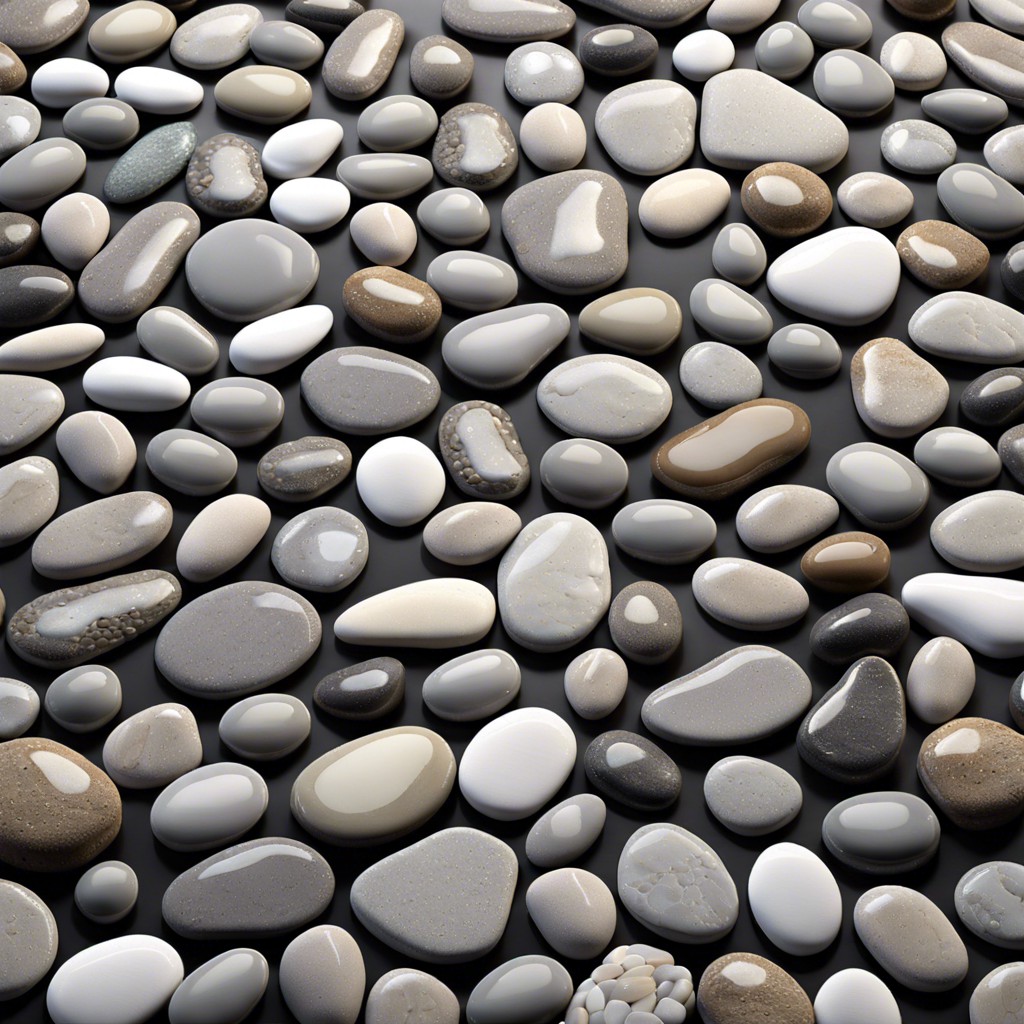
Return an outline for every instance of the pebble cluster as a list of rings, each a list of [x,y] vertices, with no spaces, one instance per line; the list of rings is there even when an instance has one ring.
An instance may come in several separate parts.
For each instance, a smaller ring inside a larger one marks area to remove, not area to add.
[[[0,978],[0,1001],[55,1024],[233,1024],[268,1013],[273,987],[298,1024],[754,1024],[909,1024],[951,1007],[972,1024],[1024,1024],[1024,927],[1024,865],[1014,860],[1024,799],[1024,369],[1024,6],[1018,1],[887,0],[891,12],[841,0],[501,0],[216,2],[136,0],[94,11],[87,0],[0,0],[0,671]],[[971,860],[954,885],[936,883],[939,849]],[[148,846],[175,877],[162,891],[147,884]],[[511,940],[515,913],[529,922],[527,951]]]

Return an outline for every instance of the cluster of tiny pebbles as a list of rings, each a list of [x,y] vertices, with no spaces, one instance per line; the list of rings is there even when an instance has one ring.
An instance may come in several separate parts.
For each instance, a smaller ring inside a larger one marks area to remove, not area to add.
[[[1024,1024],[1024,862],[1018,840],[1024,792],[1024,0],[252,0],[0,0],[0,866],[0,997],[19,1022],[221,1024],[285,1018],[304,1024],[939,1024]]]

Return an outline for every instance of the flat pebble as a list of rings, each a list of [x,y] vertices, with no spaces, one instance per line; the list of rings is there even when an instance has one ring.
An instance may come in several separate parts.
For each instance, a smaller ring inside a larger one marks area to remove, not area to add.
[[[940,202],[952,219],[965,229],[982,238],[1002,238],[1017,234],[1024,226],[1024,195],[1018,189],[984,165],[971,163],[956,163],[946,169],[939,177],[937,187]]]
[[[262,442],[281,424],[284,412],[284,398],[275,387],[257,378],[226,376],[205,385],[194,393],[190,406],[190,413],[194,422],[206,432],[221,441],[234,447],[244,447]]]
[[[357,131],[360,139],[369,149],[387,152],[398,152],[418,147],[434,136],[438,126],[438,119],[433,107],[418,96],[399,94],[386,97],[369,104],[361,111],[357,124]]]
[[[729,756],[715,763],[708,771],[704,779],[703,793],[709,809],[717,821],[732,832],[742,836],[762,836],[781,829],[795,819],[802,807],[803,795],[800,785],[788,772],[771,762],[748,756]]]
[[[970,1001],[970,1024],[1018,1024],[1024,1016],[1022,998],[1024,994],[1024,963],[1017,961],[999,966],[984,976],[973,991]],[[1007,1006],[1014,1008],[1007,1012]]]
[[[265,172],[280,180],[289,180],[314,175],[337,149],[342,140],[344,132],[342,125],[335,120],[326,118],[309,118],[276,130],[265,142],[261,155],[262,164]]]
[[[224,952],[205,962],[188,975],[175,991],[168,1006],[169,1024],[199,1024],[203,1022],[225,1024],[244,1019],[257,1005],[265,992],[269,979],[269,966],[264,956],[255,949],[235,948]]]
[[[444,469],[434,453],[421,442],[412,437],[389,437],[372,445],[358,462],[355,480],[359,497],[376,518],[392,527],[408,527],[426,519],[443,497],[445,482]]]
[[[675,653],[682,641],[683,628],[682,617],[675,599],[671,592],[659,584],[641,580],[629,585],[619,592],[610,606],[608,618],[610,635],[615,645],[626,657],[641,664],[657,664],[667,660]]]
[[[131,789],[161,788],[199,765],[203,756],[203,748],[195,717],[187,707],[174,703],[163,703],[146,708],[121,722],[109,734],[103,746],[102,758],[104,768],[120,787]]]
[[[287,756],[303,744],[309,735],[311,724],[310,714],[304,703],[294,696],[278,693],[264,693],[245,698],[232,705],[221,718],[218,725],[218,734],[221,740],[233,753],[248,760],[263,761],[276,760]]]
[[[706,613],[718,621],[733,628],[759,631],[781,629],[798,621],[806,614],[809,599],[805,590],[796,580],[777,570],[745,559],[735,558],[713,558],[699,566],[693,576],[692,587],[695,600]]]
[[[502,650],[493,648],[463,654],[437,667],[425,679],[422,686],[422,698],[425,705],[435,716],[448,721],[475,721],[488,717],[504,708],[519,695],[521,675],[520,668],[514,657]]]
[[[689,158],[694,148],[696,116],[696,102],[690,91],[678,83],[662,79],[651,79],[626,85],[607,94],[600,103],[594,117],[595,132],[612,160],[626,171],[646,176],[661,175],[674,170]]]
[[[334,319],[330,308],[322,305],[306,305],[276,313],[247,325],[235,334],[229,345],[229,360],[234,367],[246,374],[265,376],[290,365],[310,352],[330,333]]]
[[[444,0],[441,6],[441,15],[446,25],[465,36],[493,42],[514,43],[530,40],[545,40],[561,36],[571,30],[576,20],[575,11],[559,0],[535,0],[528,8],[509,7],[507,0]]]
[[[658,289],[640,287],[611,292],[590,302],[579,314],[579,325],[581,333],[607,347],[638,356],[657,354],[667,348],[678,338],[682,328],[682,311],[674,297]]]
[[[56,466],[49,460],[39,456],[25,456],[0,467],[0,548],[20,543],[41,528],[52,516],[58,505],[60,485]]]
[[[477,191],[487,191],[498,187],[513,175],[518,165],[518,150],[513,132],[504,116],[494,108],[484,103],[463,103],[448,110],[441,118],[432,153],[433,166],[439,176],[450,185],[464,187]]]
[[[546,451],[540,462],[539,473],[542,484],[557,500],[576,507],[589,509],[607,507],[622,495],[628,483],[628,467],[624,459],[615,450],[600,442],[583,439],[571,439],[557,442]]]
[[[869,228],[882,229],[896,224],[908,215],[913,206],[914,196],[909,187],[898,179],[886,174],[870,171],[853,174],[844,180],[835,194],[839,207],[848,218]]]
[[[473,989],[467,1002],[466,1011],[468,1024],[497,1024],[506,1020],[525,1021],[549,1019],[566,1005],[572,993],[572,978],[561,964],[547,956],[535,954],[517,957],[504,963],[487,974]]]
[[[424,188],[433,178],[433,166],[427,158],[412,154],[386,154],[364,153],[344,158],[338,165],[337,176],[354,194],[362,198],[376,200],[392,200],[405,197]]]
[[[130,63],[141,60],[163,47],[171,37],[176,26],[174,14],[163,5],[146,0],[130,0],[101,16],[90,27],[88,35],[89,49],[105,62],[120,64]]]
[[[323,41],[309,28],[286,21],[262,21],[252,29],[249,35],[249,44],[256,59],[261,63],[285,67],[295,71],[305,70],[320,60],[324,53],[325,47]]]
[[[58,946],[58,930],[56,921],[48,906],[32,891],[12,881],[4,880],[0,882],[0,909],[7,924],[4,936],[3,969],[0,973],[0,1001],[15,1000],[32,989],[47,974],[55,959]]]
[[[957,915],[964,926],[980,938],[1000,947],[1011,949],[1024,948],[1024,919],[1019,894],[1024,883],[1024,866],[1010,861],[993,861],[977,865],[964,874],[957,884],[954,894],[954,903]]]
[[[909,793],[895,791],[868,793],[850,797],[836,804],[825,817],[822,826],[822,839],[829,852],[844,864],[859,871],[871,874],[890,874],[913,870],[930,861],[938,851],[940,836],[940,824],[935,814],[925,801]]]
[[[428,283],[445,303],[458,308],[478,312],[488,312],[507,305],[515,299],[518,291],[518,278],[513,268],[503,261],[489,255],[466,250],[452,250],[435,258],[427,268],[426,277]]]
[[[285,14],[288,20],[307,26],[325,38],[333,38],[346,26],[365,11],[364,6],[356,0],[289,0],[285,8]]]
[[[718,218],[727,207],[730,195],[728,183],[722,175],[704,168],[687,168],[659,178],[644,191],[638,208],[641,224],[649,234],[663,238],[676,238],[689,237],[702,231]]]
[[[767,351],[770,362],[785,373],[798,379],[817,380],[829,377],[836,373],[842,365],[842,352],[833,335],[823,328],[812,324],[797,323],[787,325],[776,331],[769,340]]]
[[[714,28],[710,28],[689,33],[678,42],[672,53],[673,65],[680,75],[692,81],[702,82],[732,66],[735,56],[735,47],[728,35]]]
[[[584,755],[584,766],[589,782],[605,796],[636,810],[653,811],[668,807],[678,799],[682,783],[681,773],[674,760],[650,740],[635,733],[622,730],[613,730],[601,734],[590,743]]]
[[[964,498],[945,509],[934,519],[930,528],[930,537],[933,547],[944,560],[957,568],[969,571],[992,574],[1011,571],[1024,565],[1024,496],[1015,491],[1001,490],[987,490]]]
[[[506,59],[504,73],[505,88],[516,101],[527,106],[550,102],[569,104],[579,96],[584,84],[584,73],[581,64],[573,52],[556,43],[541,41],[524,43],[512,51]]]
[[[190,77],[173,70],[151,66],[132,66],[118,74],[113,86],[116,98],[139,112],[167,115],[183,114],[192,111],[202,103],[205,91],[201,83]]]
[[[755,493],[740,506],[736,515],[737,534],[746,546],[760,553],[776,553],[802,545],[834,524],[839,514],[839,504],[826,492],[800,485],[783,484],[769,487]]]
[[[575,713],[584,720],[597,720],[608,716],[618,707],[626,693],[628,685],[628,667],[619,653],[606,648],[592,648],[572,660],[565,670],[564,687],[566,698]]]
[[[101,67],[87,60],[69,57],[62,57],[47,61],[38,66],[32,74],[31,91],[33,99],[41,106],[60,109],[67,109],[81,100],[103,96],[109,87],[109,77]]]
[[[248,494],[231,494],[218,499],[205,506],[192,520],[182,535],[176,551],[176,566],[180,575],[191,582],[208,582],[224,574],[245,560],[259,544],[269,527],[271,515],[269,506],[259,498]]]
[[[570,797],[556,805],[539,818],[531,829],[526,841],[526,856],[536,867],[548,868],[560,867],[576,859],[590,848],[603,830],[606,817],[606,808],[603,800],[597,795],[586,793]]]
[[[283,501],[296,502],[312,501],[336,487],[348,477],[352,466],[352,456],[347,444],[330,437],[308,436],[273,447],[262,457],[257,467],[257,476],[261,487],[273,497]]]
[[[388,656],[357,663],[331,673],[317,683],[313,696],[314,704],[328,715],[343,720],[370,720],[385,716],[396,709],[402,702],[405,692],[405,669],[401,662]]]
[[[156,434],[147,445],[145,459],[148,469],[160,482],[183,494],[201,496],[213,494],[227,487],[235,477],[238,465],[236,456],[225,444],[199,432],[176,428]]]
[[[710,408],[719,410],[759,398],[763,384],[759,369],[746,355],[729,345],[713,342],[701,342],[687,349],[679,364],[679,376],[683,388],[691,398]]]
[[[812,1024],[816,1018],[806,993],[796,980],[780,967],[763,957],[749,953],[731,953],[714,960],[702,975],[697,993],[697,1006],[703,1020],[709,1024],[730,1024],[748,1013],[753,993],[758,1009],[771,1013],[774,1020],[788,1024]]]
[[[355,272],[345,281],[342,292],[342,303],[348,316],[369,333],[386,341],[404,344],[424,340],[432,335],[440,322],[442,311],[441,299],[429,285],[415,277],[390,267],[374,267]]]
[[[431,35],[419,39],[410,53],[409,63],[410,81],[417,90],[432,99],[449,99],[467,88],[473,76],[475,63],[472,53],[461,43],[442,35]]]
[[[254,28],[264,20],[259,9],[250,4],[230,3],[219,5],[194,16],[176,29],[170,44],[170,54],[176,62],[190,68],[207,71],[230,66],[245,57],[249,51],[249,37]]]
[[[459,1003],[453,992],[435,977],[424,972],[410,968],[400,968],[389,971],[378,979],[368,993],[365,1008],[366,1024],[389,1024],[404,1014],[409,1015],[409,1024],[458,1024],[460,1017]]]
[[[326,1010],[337,1024],[355,1024],[362,1004],[365,987],[365,967],[359,946],[349,933],[337,925],[321,924],[309,929],[292,940],[283,952],[279,968],[279,982],[285,1003],[297,1021],[309,1024],[323,1020]]]
[[[35,689],[27,683],[12,678],[0,677],[0,737],[3,741],[14,739],[22,735],[32,727],[38,716],[40,708],[40,701]]]
[[[136,138],[140,129],[139,117],[135,110],[124,101],[107,97],[99,97],[84,100],[74,105],[65,113],[62,124],[63,133],[69,139],[88,149],[102,152],[123,148]]]
[[[121,684],[116,674],[108,668],[98,665],[84,665],[67,670],[51,682],[47,688],[44,700],[44,706],[49,716],[65,730],[75,733],[86,733],[100,728],[114,718],[121,709],[122,699]]]
[[[911,340],[921,349],[931,354],[959,361],[1006,365],[1024,360],[1024,314],[1010,306],[976,293],[953,291],[934,296],[922,304],[910,318],[908,329]]]
[[[1008,107],[1004,100],[985,91],[967,88],[950,88],[931,93],[921,98],[922,111],[928,116],[951,130],[972,134],[981,134],[991,131],[1008,118]]]
[[[494,558],[508,546],[522,527],[522,521],[518,513],[504,505],[488,501],[472,501],[456,504],[435,514],[427,523],[423,532],[424,545],[431,555],[448,564],[457,565],[476,565]]]

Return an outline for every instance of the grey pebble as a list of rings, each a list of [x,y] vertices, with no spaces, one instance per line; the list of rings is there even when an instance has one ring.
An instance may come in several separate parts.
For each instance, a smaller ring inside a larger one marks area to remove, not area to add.
[[[438,427],[438,442],[442,459],[457,487],[472,498],[488,498],[496,500],[509,500],[522,492],[528,485],[531,474],[530,466],[514,423],[508,413],[498,405],[481,400],[474,400],[453,405],[443,416]]]
[[[313,696],[314,703],[327,714],[339,719],[361,721],[376,719],[388,714],[401,704],[405,691],[405,669],[401,662],[391,657],[379,657],[337,670],[322,678],[316,685]]]
[[[155,359],[189,376],[201,376],[211,371],[217,364],[220,354],[219,345],[212,334],[187,313],[172,306],[156,306],[146,310],[136,323],[136,334],[142,349]]]
[[[822,824],[822,839],[829,852],[845,865],[868,874],[893,874],[917,869],[929,861],[938,853],[941,829],[937,815],[926,802],[913,794],[897,791],[884,791],[857,795],[839,802],[827,813]]]
[[[343,433],[362,435],[373,435],[401,430],[419,422],[434,411],[440,398],[440,386],[432,371],[422,364],[402,355],[367,346],[350,346],[325,352],[306,367],[301,378],[301,394],[318,418],[330,427]]]
[[[1024,13],[1019,4],[1011,0],[971,0],[970,4],[971,8],[990,24],[1007,32],[1019,35],[1024,33]]]
[[[641,664],[658,664],[668,660],[678,649],[683,639],[683,625],[682,616],[675,598],[669,590],[660,584],[647,581],[637,581],[620,590],[612,602],[608,614],[609,631],[614,644],[625,657]]]
[[[908,327],[910,338],[920,348],[934,355],[961,361],[1003,365],[1024,360],[1024,314],[1010,306],[977,293],[953,291],[939,294],[925,301],[912,315]]]
[[[782,629],[800,620],[806,613],[809,603],[808,595],[801,584],[791,576],[761,563],[741,558],[717,557],[702,563],[693,574],[691,588],[695,599],[703,611],[722,624],[733,628],[758,631]]]
[[[594,116],[595,132],[613,161],[628,172],[648,176],[663,175],[681,166],[693,153],[696,124],[696,102],[691,92],[679,83],[664,79],[649,79],[622,86],[608,93],[601,101]]]
[[[100,665],[82,665],[64,672],[49,684],[44,696],[44,706],[49,716],[61,727],[73,733],[83,733],[95,731],[111,721],[120,711],[122,703],[122,691],[119,678],[111,669]]]
[[[170,42],[170,54],[176,62],[191,69],[212,70],[226,67],[237,62],[248,54],[250,32],[264,20],[261,11],[252,5],[241,3],[230,3],[215,6],[196,15],[178,27]]]
[[[414,154],[388,154],[362,153],[342,159],[337,168],[337,176],[357,197],[375,200],[392,200],[408,196],[429,184],[433,177],[433,166],[428,159]]]
[[[195,423],[207,433],[233,447],[242,447],[260,443],[281,424],[284,413],[284,398],[276,388],[259,378],[241,377],[223,377],[204,386],[195,393],[190,404],[190,413]]]
[[[171,684],[189,694],[214,699],[232,698],[263,689],[287,677],[309,659],[318,648],[321,637],[320,616],[307,600],[288,588],[267,582],[242,580],[213,590],[191,601],[165,625],[158,638],[154,654],[157,668]],[[227,636],[232,638],[231,644],[224,644]]]
[[[517,697],[520,689],[521,673],[519,665],[511,655],[501,649],[484,649],[463,654],[439,666],[428,675],[422,684],[422,699],[427,708],[435,715],[444,720],[460,722],[477,721],[490,716],[505,707]]]
[[[766,340],[771,334],[774,327],[771,315],[760,301],[731,282],[709,277],[697,283],[690,292],[689,307],[691,315],[696,323],[713,338],[732,344],[755,344]]]
[[[366,977],[362,954],[354,938],[338,925],[321,924],[310,928],[292,940],[283,952],[279,967],[279,982],[284,1000],[295,1019],[303,1024],[319,1024],[329,1012],[329,1019],[338,1024],[355,1024],[362,1004]]]
[[[700,342],[687,349],[680,362],[679,369],[680,382],[688,395],[696,401],[712,409],[720,410],[761,397],[763,385],[760,371],[750,359],[734,347],[716,342]]]
[[[911,461],[895,450],[872,442],[860,442],[842,448],[831,457],[826,468],[826,478],[830,490],[855,518],[870,530],[896,529],[907,525],[920,515],[927,503],[930,493],[930,486],[924,473]]]
[[[19,680],[0,676],[0,740],[6,741],[17,738],[29,730],[37,719],[40,708],[40,700],[34,688],[28,684]]]
[[[61,417],[65,407],[64,394],[58,386],[41,378],[14,374],[2,374],[0,378],[0,456],[5,456],[17,451],[43,435]]]
[[[125,862],[112,860],[102,862],[91,867],[79,878],[74,890],[74,902],[81,913],[91,921],[98,924],[112,924],[125,918],[135,907],[139,890],[138,879],[134,870]]]
[[[428,522],[423,532],[424,547],[436,558],[450,565],[477,565],[496,557],[510,544],[522,527],[522,520],[516,511],[499,503],[487,501],[471,501],[457,504],[436,513]]]
[[[792,21],[782,21],[771,25],[763,31],[756,41],[754,52],[757,67],[763,72],[781,81],[788,81],[801,75],[810,64],[814,56],[814,42],[804,29]]]
[[[279,837],[269,837],[249,841],[218,852],[180,874],[164,892],[161,911],[165,922],[174,932],[186,939],[223,939],[272,936],[296,930],[319,916],[332,900],[335,888],[334,876],[327,862],[312,848],[296,840]]]
[[[2,212],[0,216],[0,268],[24,262],[28,255],[36,246],[41,236],[41,228],[39,222],[25,214],[9,212]]]
[[[1024,495],[1011,490],[986,490],[963,498],[939,513],[932,522],[930,529],[931,544],[943,559],[959,569],[993,575],[1014,570],[1024,565]]]
[[[399,152],[419,147],[434,135],[438,126],[438,118],[433,106],[417,96],[400,94],[387,96],[364,107],[358,118],[357,131],[360,141],[369,149],[386,152]]]
[[[997,449],[1004,466],[1013,478],[1019,483],[1024,483],[1024,424],[1011,428],[1002,434],[999,440]]]
[[[450,184],[478,191],[487,191],[498,187],[510,178],[518,166],[518,150],[512,130],[502,114],[487,104],[473,102],[461,104],[449,109],[441,119],[435,140],[432,155],[433,165],[439,176]]]
[[[636,810],[651,811],[668,807],[678,799],[682,784],[681,772],[675,762],[651,740],[632,732],[621,730],[613,730],[599,735],[588,746],[584,755],[584,766],[589,782],[605,796]]]
[[[369,552],[368,538],[362,523],[351,513],[333,506],[323,506],[305,510],[287,522],[276,535],[271,552],[271,561],[278,574],[291,586],[320,593],[334,593],[352,584],[365,567]]]
[[[218,725],[218,733],[221,740],[233,753],[248,760],[267,761],[280,759],[293,752],[307,740],[311,727],[311,716],[304,703],[292,695],[280,693],[262,693],[245,698],[231,705],[221,718]]]
[[[526,839],[526,856],[533,865],[543,868],[556,868],[568,864],[582,856],[597,840],[603,830],[606,818],[606,806],[602,798],[594,794],[584,793],[567,798],[553,807],[538,819],[532,827]]]
[[[285,9],[285,15],[288,20],[310,28],[322,37],[332,38],[365,11],[365,7],[356,0],[289,0]]]
[[[1024,298],[1024,243],[1017,243],[1009,249],[1000,264],[1000,277],[1005,289],[1019,299]]]
[[[432,191],[419,205],[415,214],[422,228],[441,242],[451,245],[465,245],[475,243],[486,235],[490,227],[490,214],[482,199],[475,193],[467,189],[454,187]]]
[[[619,23],[599,26],[591,30],[580,40],[578,49],[580,62],[588,70],[598,74],[617,77],[634,74],[644,70],[654,63],[658,52],[658,43],[654,35],[638,25]]]
[[[717,235],[712,250],[712,263],[715,271],[729,282],[742,286],[748,286],[754,283],[765,271],[767,264],[767,256],[763,242],[752,228],[746,224],[735,222],[724,226]]]
[[[982,238],[1001,238],[1016,234],[1024,227],[1024,194],[987,167],[972,163],[957,163],[945,170],[939,177],[937,186],[939,200],[954,221],[967,230]]]
[[[366,1024],[390,1024],[405,1017],[405,1024],[460,1024],[460,1007],[457,998],[449,988],[432,975],[410,968],[399,968],[387,972],[378,979],[367,994],[365,1009]]]
[[[58,946],[58,927],[52,912],[39,896],[30,890],[12,881],[0,879],[0,916],[5,922],[2,944],[3,955],[0,961],[0,1001],[15,1000],[32,989],[48,973],[56,957]]]
[[[508,263],[487,254],[463,250],[454,250],[439,255],[429,264],[426,274],[427,283],[434,289],[445,303],[458,308],[478,312],[489,312],[508,305],[516,298],[519,282],[515,271]]]
[[[578,323],[581,333],[603,346],[635,356],[650,356],[662,352],[678,339],[682,330],[682,312],[676,298],[659,289],[639,287],[610,292],[592,301],[580,311]]]
[[[509,6],[506,0],[444,0],[441,6],[441,17],[450,28],[470,38],[503,43],[516,43],[524,41],[552,39],[563,35],[572,29],[577,18],[572,8],[558,0],[535,0],[527,7]]]
[[[892,78],[876,60],[854,49],[832,49],[818,60],[813,73],[813,83],[816,94],[823,105],[841,115],[850,118],[862,118],[874,116],[889,107],[894,100],[895,88]]]
[[[784,326],[774,333],[769,340],[767,352],[770,361],[779,369],[791,376],[799,379],[814,380],[823,379],[836,373],[842,365],[842,352],[833,335],[817,325],[798,323]]]
[[[325,86],[333,96],[348,101],[362,100],[372,95],[382,87],[390,75],[405,35],[404,22],[399,15],[391,11],[376,9],[362,14],[344,28],[328,49],[321,69]]]
[[[544,955],[530,954],[511,959],[490,971],[471,991],[466,1007],[466,1013],[468,1024],[504,1024],[509,1021],[532,1022],[554,1019],[567,1004],[572,994],[573,987],[570,975],[560,963]]]
[[[839,505],[831,495],[816,488],[791,484],[781,484],[760,490],[745,500],[736,512],[736,532],[746,546],[757,552],[773,554],[803,545],[833,525],[839,517]]]
[[[186,174],[186,190],[190,200],[199,210],[213,216],[228,217],[249,216],[263,205],[268,195],[268,189],[262,170],[259,153],[251,143],[233,133],[217,133],[199,145],[191,155]]]
[[[86,166],[86,155],[77,143],[63,138],[48,138],[27,145],[10,155],[0,167],[0,201],[10,209],[19,212],[28,212],[47,205],[73,185],[84,173]],[[25,111],[21,110],[14,116],[25,116]],[[0,137],[0,146],[5,141]]]
[[[937,91],[921,98],[922,111],[929,117],[952,130],[972,134],[982,134],[991,131],[1007,119],[1009,111],[1006,101],[1000,97],[981,90],[968,88],[951,88]]]
[[[855,597],[821,616],[812,628],[809,641],[811,652],[817,657],[831,664],[842,665],[869,655],[893,659],[908,637],[910,629],[909,616],[898,600],[886,594],[870,593]]]
[[[729,745],[760,740],[782,729],[805,711],[812,697],[810,680],[800,666],[785,654],[767,646],[749,645],[728,651],[697,669],[654,690],[644,701],[641,715],[644,725],[655,735],[674,742],[708,746]]]
[[[191,122],[182,121],[160,127],[146,134],[120,157],[108,173],[103,186],[103,194],[112,203],[134,203],[156,192],[178,177],[185,169],[196,147],[197,139],[196,129]]]
[[[353,463],[350,448],[343,442],[330,437],[307,436],[278,445],[263,455],[257,467],[257,476],[260,486],[273,497],[287,502],[307,502],[318,498],[344,481],[350,473]]]
[[[269,980],[269,966],[264,956],[255,949],[237,948],[228,950],[203,963],[186,977],[172,995],[167,1011],[170,1024],[234,1024],[249,1015],[262,998]]]
[[[984,146],[984,158],[992,170],[1014,185],[1024,185],[1024,125],[1015,125],[997,132],[988,138]]]
[[[929,724],[938,725],[957,717],[973,695],[976,681],[976,670],[973,657],[964,645],[950,637],[938,636],[928,641],[918,650],[909,668],[906,682],[907,702],[918,717]]]
[[[592,648],[573,659],[565,669],[564,688],[567,701],[578,716],[589,721],[598,720],[611,714],[620,704],[626,693],[628,685],[628,667],[620,654],[608,648]]]
[[[984,487],[991,483],[999,476],[1002,466],[998,453],[986,439],[977,434],[962,428],[949,426],[935,428],[922,435],[915,444],[914,461],[933,478],[947,484],[964,487]]]
[[[802,808],[803,792],[797,780],[781,767],[771,762],[752,757],[736,755],[720,759],[706,773],[703,788],[704,797],[710,811],[717,821],[734,833],[744,836],[762,836],[783,828],[796,818]]]
[[[238,465],[236,456],[230,449],[219,441],[195,431],[175,428],[155,435],[147,445],[145,459],[149,471],[165,485],[183,494],[201,496],[213,494],[227,487],[235,477]]]
[[[0,549],[19,543],[32,535],[50,519],[57,507],[59,499],[59,479],[56,466],[48,459],[38,456],[24,456],[0,468]]]
[[[71,271],[80,271],[97,253],[107,240],[110,224],[109,212],[102,201],[86,193],[80,192],[66,195],[51,205],[41,220],[41,233],[43,241],[54,260]],[[68,351],[67,358],[78,353]],[[75,329],[69,325],[69,333]],[[82,325],[87,331],[90,326]]]
[[[864,10],[849,0],[806,0],[799,9],[797,16],[800,26],[804,28],[817,44],[823,48],[846,47],[856,48],[862,46],[871,38],[873,26],[870,18]]]
[[[711,547],[717,537],[717,527],[714,519],[702,509],[689,503],[672,499],[647,499],[624,506],[616,515],[612,524],[612,532],[616,545],[632,557],[658,564],[675,565],[693,561]]]
[[[109,734],[104,744],[102,754],[103,767],[119,787],[131,789],[142,789],[162,787],[201,764],[203,748],[195,716],[187,707],[176,703],[163,703],[146,708],[121,722]]]
[[[573,52],[557,43],[539,41],[526,43],[512,51],[506,59],[504,71],[505,88],[514,99],[523,105],[532,106],[548,102],[570,104],[580,95],[584,84],[583,68]]]
[[[897,169],[907,173],[926,175],[938,174],[950,166],[957,158],[956,142],[946,129],[930,122],[914,119],[896,121],[886,127],[881,136],[881,152],[886,161]]]
[[[1009,698],[1009,709],[1011,717],[1015,725],[1020,729],[1024,726],[1024,672],[1015,679],[1011,688]]]
[[[0,269],[0,322],[12,327],[31,326],[51,320],[69,306],[75,295],[75,287],[70,278],[61,271],[41,265],[19,265]]]
[[[975,988],[970,999],[970,1024],[1018,1024],[1024,1017],[1024,963],[1017,961],[998,966],[984,976]],[[1011,1011],[1011,1016],[1007,1019],[1006,1006],[1020,1008]]]
[[[312,66],[323,56],[325,48],[323,41],[308,27],[287,21],[262,21],[253,28],[249,35],[249,44],[255,57],[260,63],[283,67],[296,71],[302,71]]]
[[[554,443],[543,455],[539,465],[540,479],[545,488],[559,501],[579,508],[592,509],[606,507],[622,495],[628,484],[629,468],[620,454],[604,443],[585,439],[569,439]]]
[[[967,419],[982,426],[1005,426],[1019,420],[1024,412],[1024,370],[1016,367],[1005,367],[986,371],[967,384],[961,394],[960,410]]]
[[[51,0],[25,0],[16,6],[10,5],[0,12],[0,36],[18,55],[29,55],[52,49],[75,34],[85,21],[90,9],[88,0],[71,0],[65,3],[56,4]]]
[[[85,148],[101,152],[119,149],[127,145],[137,137],[140,129],[139,117],[133,108],[123,101],[109,97],[95,97],[80,101],[70,108],[63,117],[62,128],[65,136]]]
[[[1002,948],[1013,949],[1024,949],[1024,908],[1021,901],[1021,894],[1024,889],[1024,866],[1010,861],[990,861],[973,867],[961,877],[954,890],[954,902],[956,913],[963,925],[978,937]]]
[[[904,219],[913,207],[914,198],[913,193],[907,185],[890,175],[871,171],[853,174],[843,181],[835,194],[840,208],[846,216],[858,224],[877,229],[889,227]]]
[[[443,35],[432,35],[419,39],[410,53],[410,81],[417,90],[432,99],[447,99],[456,95],[468,86],[473,76],[475,62],[472,53],[460,43]]]
[[[888,38],[882,46],[879,61],[897,87],[907,91],[918,92],[934,89],[941,83],[947,71],[947,63],[941,46],[932,38],[917,32],[896,32]]]
[[[957,21],[947,26],[942,32],[942,44],[949,59],[964,76],[983,88],[997,94],[1009,102],[1019,104],[1024,98],[1024,85],[1021,81],[1021,68],[1024,61],[1024,41],[983,23],[971,21]]]
[[[42,124],[41,114],[36,106],[29,101],[16,96],[0,95],[0,160],[4,160],[34,143],[38,137]]]

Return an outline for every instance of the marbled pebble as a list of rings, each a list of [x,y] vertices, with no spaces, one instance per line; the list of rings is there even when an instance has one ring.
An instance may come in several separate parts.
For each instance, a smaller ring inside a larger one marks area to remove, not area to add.
[[[1011,949],[1024,948],[1024,918],[1019,895],[1024,884],[1024,866],[1011,861],[992,861],[976,865],[961,877],[954,892],[954,903],[957,915],[964,926],[980,938],[1000,947]]]

